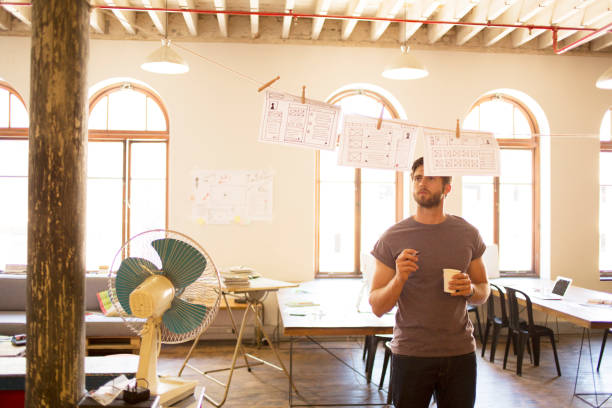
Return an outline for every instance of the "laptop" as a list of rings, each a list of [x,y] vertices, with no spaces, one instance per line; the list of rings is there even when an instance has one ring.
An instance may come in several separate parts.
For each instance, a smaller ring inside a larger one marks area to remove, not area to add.
[[[551,291],[546,291],[534,292],[533,295],[534,297],[545,300],[561,300],[565,294],[572,283],[572,279],[560,276],[558,276],[553,287]]]

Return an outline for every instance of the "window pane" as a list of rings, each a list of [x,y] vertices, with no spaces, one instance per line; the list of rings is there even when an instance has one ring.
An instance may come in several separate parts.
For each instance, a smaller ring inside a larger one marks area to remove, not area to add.
[[[0,128],[9,128],[9,92],[5,89],[0,88]]]
[[[27,264],[27,241],[28,197],[28,182],[27,177],[0,177],[0,217],[0,269],[4,269],[6,264]]]
[[[163,229],[166,227],[165,222],[165,217],[166,187],[165,180],[132,180],[131,184],[130,215],[130,236],[152,229]]]
[[[526,183],[530,184],[532,181],[532,153],[528,150],[514,150],[502,149],[500,152],[500,166],[501,174],[500,183]]]
[[[479,130],[480,129],[479,124],[479,113],[480,107],[476,106],[468,115],[463,122],[462,128],[465,129],[475,130]]]
[[[109,178],[88,179],[87,189],[87,230],[86,253],[87,259],[86,264],[87,270],[96,270],[102,265],[111,265],[115,255],[122,245],[122,216],[123,182],[121,178]]]
[[[131,175],[133,179],[165,179],[166,175],[166,142],[133,142],[131,145]]]
[[[480,130],[495,133],[496,137],[510,138],[513,130],[513,117],[512,115],[513,105],[503,100],[492,100],[480,104]]]
[[[101,99],[96,104],[92,110],[89,115],[89,119],[88,123],[89,129],[103,130],[107,130],[107,118],[108,110],[107,112],[108,97],[106,96]]]
[[[0,176],[28,176],[28,140],[0,140]],[[0,195],[0,197],[11,197],[4,195]]]
[[[12,128],[25,128],[29,126],[27,110],[21,101],[14,93],[11,97],[11,111],[10,124]]]
[[[147,130],[152,131],[163,131],[167,130],[166,121],[165,117],[157,102],[147,96]]]
[[[354,261],[354,211],[355,205],[354,194],[355,188],[354,183],[342,182],[331,183],[320,182],[320,240],[319,244],[320,258],[319,268],[321,272],[353,272],[355,268]]]
[[[532,131],[528,119],[522,111],[514,106],[514,138],[519,139],[530,139],[532,136]]]
[[[612,152],[600,152],[600,200],[599,223],[600,242],[599,265],[600,270],[604,271],[612,271]]]
[[[352,95],[342,99],[335,104],[342,107],[343,114],[357,114],[374,117],[379,117],[382,109],[382,104],[377,100],[369,96],[363,95]],[[383,118],[387,119],[391,119],[392,117],[389,111],[385,108],[383,115]]]
[[[493,228],[494,224],[494,186],[492,177],[478,176],[463,176],[462,212],[462,216],[478,229],[485,243],[490,244],[494,243],[494,232]]]
[[[337,165],[337,153],[334,151],[320,151],[320,177],[321,181],[336,182],[347,181],[354,182],[355,176],[355,169],[350,167]]]
[[[387,182],[381,181],[363,181],[364,173],[369,173],[369,169],[362,169],[362,183],[361,198],[362,202],[361,233],[361,253],[369,253],[384,231],[395,223],[395,185],[394,178]],[[393,176],[395,174],[389,171],[377,170],[382,173]],[[376,179],[376,175],[365,178]]]
[[[603,141],[611,141],[612,139],[611,137],[612,133],[612,126],[611,122],[612,118],[611,111],[607,110],[603,118],[600,129],[600,140]]]
[[[88,177],[92,178],[96,178],[100,177],[105,178],[117,178],[121,179],[123,176],[123,142],[88,142]]]
[[[127,89],[126,89],[109,94],[109,130],[146,130],[146,97],[143,93]]]
[[[528,271],[532,270],[532,189],[530,185],[508,184],[500,185],[500,217],[499,258],[500,270],[507,271]]]

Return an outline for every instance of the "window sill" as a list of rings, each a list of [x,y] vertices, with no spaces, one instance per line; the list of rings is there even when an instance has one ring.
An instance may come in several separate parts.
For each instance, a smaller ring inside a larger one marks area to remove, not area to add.
[[[322,279],[343,278],[350,278],[361,279],[362,277],[362,273],[348,272],[320,272],[316,274],[315,275],[315,279]]]

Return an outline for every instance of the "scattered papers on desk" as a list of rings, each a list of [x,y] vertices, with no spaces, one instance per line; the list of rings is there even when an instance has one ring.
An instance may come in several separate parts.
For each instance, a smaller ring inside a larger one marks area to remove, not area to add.
[[[90,397],[92,398],[102,405],[105,406],[113,402],[120,393],[125,389],[126,389],[131,380],[128,380],[124,374],[109,381],[100,387],[96,390],[90,391]]]
[[[192,202],[192,216],[201,224],[247,224],[253,221],[272,221],[273,177],[274,172],[266,170],[197,170],[192,172],[192,194],[190,198]]]
[[[398,171],[407,171],[411,169],[419,127],[400,121],[385,120],[377,130],[378,119],[359,115],[346,115],[344,119],[338,161],[339,165],[363,168],[392,169]]]
[[[291,145],[319,149],[334,150],[336,145],[337,131],[341,113],[341,107],[310,99],[305,99],[306,104],[301,102],[301,97],[275,91],[266,90],[265,99],[259,137],[259,142]]]
[[[590,304],[599,305],[603,305],[612,306],[612,299],[588,299],[587,303]]]
[[[288,307],[305,307],[316,306],[320,306],[320,305],[311,301],[290,301],[292,302],[287,302],[286,305]]]
[[[489,176],[500,176],[499,146],[493,134],[489,133],[472,131],[462,131],[458,139],[455,131],[428,128],[423,128],[425,143],[424,161],[425,165],[424,172],[425,176],[461,176],[466,175]]]

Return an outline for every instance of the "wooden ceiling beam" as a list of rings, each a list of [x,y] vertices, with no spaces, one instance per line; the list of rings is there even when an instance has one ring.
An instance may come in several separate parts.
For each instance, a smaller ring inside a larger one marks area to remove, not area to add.
[[[459,21],[477,5],[478,0],[455,0],[453,1],[448,1],[435,13],[434,18],[435,20],[446,21]],[[436,42],[451,29],[455,25],[449,24],[432,24],[427,27],[428,41],[431,45]]]
[[[383,18],[395,18],[404,3],[404,0],[382,0],[379,6],[379,8],[376,14],[376,17]],[[389,25],[391,23],[387,21],[372,21],[370,28],[370,37],[372,41],[377,41],[382,35]]]
[[[612,46],[612,33],[606,33],[606,34],[594,40],[591,44],[591,50],[594,51],[600,51],[608,47]]]
[[[367,3],[367,0],[350,0],[346,10],[345,15],[352,16],[361,16]],[[356,20],[342,20],[342,31],[341,36],[342,40],[347,40],[350,36],[354,29],[358,21]]]
[[[131,11],[119,10],[113,9],[112,12],[119,21],[120,23],[129,34],[135,35],[136,31],[134,26],[135,20],[135,12]],[[128,0],[105,0],[107,5],[111,6],[132,7]]]
[[[484,33],[484,45],[488,47],[496,43],[511,33],[516,28],[512,27],[507,27],[505,28],[487,28]],[[501,24],[517,24],[522,6],[522,1],[517,1],[510,6],[507,11],[494,21],[494,23]]]
[[[10,29],[10,19],[11,21],[10,13],[4,10],[0,9],[0,30],[7,31]]]
[[[194,13],[186,12],[182,12],[182,14],[190,34],[190,35],[194,36],[198,36],[198,29],[197,25],[198,19],[198,15]],[[195,9],[195,5],[194,0],[178,0],[178,4],[179,8],[184,9]]]
[[[578,31],[567,37],[567,43],[573,43],[583,39],[592,33],[591,31]],[[598,20],[597,23],[589,27],[592,28],[598,29],[612,23],[612,16],[609,16]],[[605,30],[595,35],[592,35],[585,44],[591,43],[597,39],[601,37],[606,35],[607,33]],[[558,45],[558,48],[560,48],[564,45]]]
[[[582,21],[582,25],[586,26],[590,26],[597,23],[597,21],[608,16],[612,14],[612,0],[601,0],[594,3],[585,9]]]
[[[166,35],[166,29],[167,31],[166,22],[167,22],[166,13],[161,11],[147,11],[147,12],[153,23],[156,28],[161,35]],[[161,0],[142,0],[143,6],[147,8],[165,8],[165,3]]]
[[[218,13],[217,16],[218,23],[220,32],[223,37],[229,37],[228,28],[228,14]],[[215,9],[218,11],[226,11],[226,0],[214,0]]]
[[[292,21],[292,17],[290,16],[284,16],[283,18],[281,38],[284,39],[288,39],[290,32],[291,25]],[[295,0],[286,0],[285,5],[285,12],[288,13],[293,11],[295,4]]]
[[[513,48],[517,48],[532,40],[547,31],[543,29],[517,29],[511,34],[512,44]],[[537,14],[533,15],[529,20],[524,22],[527,25],[549,25],[553,11],[553,5],[551,4],[545,8],[538,8]]]
[[[465,20],[466,22],[475,23],[486,23],[489,11],[491,0],[481,0],[480,3],[473,8]],[[457,28],[456,41],[456,45],[463,45],[477,34],[484,29],[484,26],[461,26]]]
[[[250,17],[251,31],[251,38],[257,38],[259,35],[259,16],[257,15],[251,15]],[[253,12],[259,12],[259,0],[250,0],[250,11]]]
[[[312,20],[312,31],[311,38],[316,41],[319,38],[325,19],[324,17],[317,17]],[[316,8],[315,10],[315,14],[320,15],[327,15],[331,2],[331,0],[317,0]]]
[[[3,5],[2,7],[11,14],[18,19],[30,27],[32,23],[31,18],[31,8],[32,7],[28,6]]]
[[[552,47],[553,41],[552,31],[549,30],[538,37],[538,48],[541,49]],[[564,21],[564,25],[571,26],[577,26],[581,25],[582,17],[584,10],[581,11],[583,12],[572,15],[568,19]],[[569,30],[559,30],[557,33],[557,37],[558,41],[561,41],[575,33],[575,31]]]

